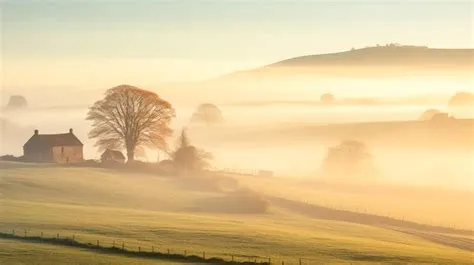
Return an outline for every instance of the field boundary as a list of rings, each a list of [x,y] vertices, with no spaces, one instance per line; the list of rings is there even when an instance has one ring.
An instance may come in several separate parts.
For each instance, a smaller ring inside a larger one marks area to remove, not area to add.
[[[394,228],[415,229],[423,232],[442,233],[446,233],[458,235],[463,235],[474,236],[474,232],[473,230],[425,224],[393,217],[347,210],[334,208],[293,200],[291,200],[276,196],[266,196],[265,198],[274,205],[287,209],[293,212],[317,219],[339,221],[392,229]]]
[[[230,255],[231,259],[227,260],[221,257],[206,257],[206,252],[202,252],[202,256],[183,254],[171,253],[169,249],[165,252],[155,251],[154,248],[150,251],[142,251],[142,247],[138,247],[138,251],[127,249],[124,242],[116,245],[114,240],[113,245],[110,246],[102,245],[98,239],[94,244],[91,242],[86,243],[76,240],[75,236],[69,237],[60,237],[58,233],[56,237],[32,236],[28,236],[26,229],[24,235],[15,234],[15,230],[10,233],[0,232],[0,239],[16,240],[35,243],[72,247],[89,250],[106,254],[110,254],[121,255],[129,257],[174,261],[186,263],[220,264],[235,265],[256,265],[254,264],[268,265],[272,264],[270,258],[261,258],[250,261],[240,261],[234,260],[234,256]]]

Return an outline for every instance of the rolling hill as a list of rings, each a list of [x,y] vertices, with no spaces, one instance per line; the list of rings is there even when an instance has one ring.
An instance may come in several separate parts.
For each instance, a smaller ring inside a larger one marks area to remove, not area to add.
[[[197,177],[187,179],[92,168],[59,167],[48,165],[0,163],[0,203],[4,214],[0,215],[0,230],[4,232],[13,231],[27,231],[28,235],[37,236],[43,233],[45,237],[75,235],[75,239],[85,243],[100,240],[101,244],[110,246],[116,242],[125,242],[127,248],[149,250],[154,246],[156,250],[195,254],[206,252],[209,256],[230,258],[231,254],[242,260],[258,259],[267,261],[270,256],[275,264],[297,264],[300,257],[304,264],[332,264],[433,263],[469,264],[472,259],[472,233],[466,212],[453,210],[449,205],[448,199],[458,202],[465,200],[464,196],[434,193],[428,196],[442,197],[443,203],[433,202],[423,205],[421,200],[395,194],[355,194],[337,187],[315,186],[282,179],[239,178],[235,189],[249,188],[269,201],[268,208],[259,212],[250,207],[260,200],[258,196],[245,196],[247,203],[236,209],[231,199],[234,191],[224,188],[218,179]],[[409,222],[400,220],[396,223],[384,224],[385,220],[368,213],[376,213],[378,209],[390,208],[393,215],[403,214],[405,220],[411,219],[420,222],[445,217],[466,222],[456,224],[467,229],[441,228],[432,225],[418,229]],[[27,253],[19,248],[30,249],[29,253],[40,259],[52,247],[2,241],[0,245],[18,243],[17,247],[0,251],[0,263],[18,261]],[[364,208],[366,213],[358,213],[327,207],[318,207],[321,203]],[[78,254],[73,249],[61,248],[61,259],[73,258]],[[308,202],[299,201],[298,196],[304,194]],[[90,258],[85,253],[81,258],[85,260]],[[419,193],[420,198],[428,195]]]
[[[352,76],[387,76],[413,74],[430,73],[457,74],[455,75],[471,74],[474,69],[474,49],[434,49],[426,47],[410,46],[377,46],[334,53],[302,56],[288,59],[274,63],[255,69],[234,73],[219,78],[238,78],[249,77],[253,75],[270,74],[307,74],[324,76],[329,75]]]
[[[183,94],[187,95],[190,101],[225,102],[271,100],[300,100],[307,97],[318,98],[318,94],[327,93],[328,89],[337,95],[343,94],[347,91],[356,91],[367,97],[372,97],[371,93],[377,91],[383,94],[393,92],[394,81],[408,90],[406,96],[410,96],[409,87],[418,86],[429,92],[428,87],[445,86],[454,88],[452,93],[460,88],[455,88],[461,84],[468,84],[472,82],[474,67],[474,49],[436,49],[424,47],[406,46],[382,46],[380,47],[371,47],[327,54],[310,55],[291,58],[252,69],[234,72],[198,82],[158,85],[156,90],[169,95],[172,100],[181,100]],[[294,88],[291,94],[288,88]],[[437,93],[434,89],[431,93]]]

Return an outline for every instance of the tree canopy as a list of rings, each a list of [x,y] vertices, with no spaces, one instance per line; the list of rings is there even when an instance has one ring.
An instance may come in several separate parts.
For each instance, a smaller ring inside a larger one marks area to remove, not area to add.
[[[474,95],[473,93],[465,92],[457,92],[456,94],[451,97],[448,103],[448,106],[451,107],[474,107]]]
[[[346,140],[337,145],[329,148],[323,164],[323,170],[326,175],[337,178],[349,178],[355,176],[359,176],[363,175],[368,176],[373,176],[375,172],[373,165],[373,157],[365,144],[361,142],[353,140]]]
[[[322,95],[321,95],[320,99],[322,103],[326,104],[330,104],[334,102],[335,98],[334,95],[327,93]]]
[[[19,109],[26,108],[28,105],[27,101],[25,97],[21,95],[12,95],[14,96],[10,96],[9,100],[6,106],[7,109]]]
[[[196,110],[193,114],[191,118],[191,122],[196,123],[203,123],[207,125],[220,124],[223,120],[223,116],[221,112],[217,106],[213,104],[208,103],[204,103],[204,104],[199,105]]]
[[[428,109],[422,113],[418,119],[418,120],[423,121],[425,121],[432,120],[434,116],[436,116],[438,114],[442,113],[442,112],[436,109]]]
[[[448,108],[450,113],[453,117],[460,118],[472,118],[474,115],[474,93],[466,92],[457,92],[456,94],[451,97],[448,103]]]
[[[173,117],[175,117],[175,111],[170,103],[160,98],[156,93],[128,85],[121,85],[107,90],[104,98],[94,103],[89,109],[86,120],[92,121],[92,129],[89,133],[89,138],[96,139],[96,145],[100,150],[111,149],[125,149],[127,153],[128,163],[133,162],[137,148],[140,153],[144,147],[166,150],[167,148],[166,140],[172,133],[170,126]]]

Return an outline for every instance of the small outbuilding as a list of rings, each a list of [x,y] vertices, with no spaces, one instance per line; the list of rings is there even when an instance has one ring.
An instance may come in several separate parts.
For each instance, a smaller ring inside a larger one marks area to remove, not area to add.
[[[104,151],[104,152],[101,156],[101,161],[102,163],[115,164],[124,164],[126,159],[122,152],[115,150],[108,149]]]

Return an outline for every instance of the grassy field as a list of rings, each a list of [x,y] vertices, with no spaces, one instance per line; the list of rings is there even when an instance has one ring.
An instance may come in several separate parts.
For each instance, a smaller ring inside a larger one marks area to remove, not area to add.
[[[139,265],[137,264],[144,265],[158,264],[154,261],[145,259],[135,259],[127,257],[115,255],[104,255],[88,251],[77,250],[73,248],[40,244],[19,242],[15,240],[4,240],[0,239],[0,263],[7,265],[45,265],[60,264],[83,265]],[[160,261],[160,264],[172,265],[189,264],[187,263],[178,263],[166,261]]]
[[[334,208],[393,217],[398,219],[409,220],[424,224],[458,228],[474,230],[474,213],[470,204],[465,202],[474,200],[474,192],[467,190],[454,190],[447,189],[398,186],[389,186],[379,185],[374,187],[362,185],[341,185],[333,184],[322,181],[307,181],[295,182],[290,179],[284,180],[265,179],[246,177],[240,182],[248,184],[252,188],[273,196],[283,197],[292,200],[317,204],[330,208]]]
[[[253,205],[260,203],[260,197],[250,197],[236,207],[231,190],[240,187],[250,187],[262,193],[261,197],[269,195],[295,199],[298,186],[283,182],[279,184],[292,192],[286,194],[278,190],[278,179],[272,186],[264,185],[266,181],[243,177],[238,186],[234,181],[223,182],[217,179],[182,179],[121,172],[103,169],[79,168],[63,168],[22,164],[2,163],[0,178],[0,230],[4,232],[13,231],[34,235],[74,237],[79,241],[95,243],[98,239],[101,245],[123,244],[128,249],[156,250],[201,255],[229,258],[233,255],[240,260],[267,260],[270,256],[273,263],[297,264],[301,257],[303,264],[345,264],[376,264],[389,262],[414,263],[443,263],[468,264],[472,262],[473,253],[458,246],[472,244],[472,235],[435,234],[426,232],[422,235],[416,231],[405,233],[387,227],[371,226],[357,223],[318,219],[271,202],[266,212],[256,212]],[[48,249],[60,247],[17,243],[7,248],[1,248],[0,263],[9,265],[13,259],[21,263],[24,258],[20,254],[23,248],[31,251],[31,261],[48,253]],[[62,247],[56,263],[61,263],[61,257],[78,255],[78,259],[88,259],[99,255]],[[315,205],[320,200],[333,200],[339,193],[321,192],[312,197],[308,196]],[[100,255],[106,265],[109,259],[120,259],[120,257]],[[368,200],[359,202],[365,205],[370,204]],[[308,193],[307,188],[301,188],[301,192]],[[137,264],[147,264],[137,260]],[[111,260],[112,264],[121,264]]]

